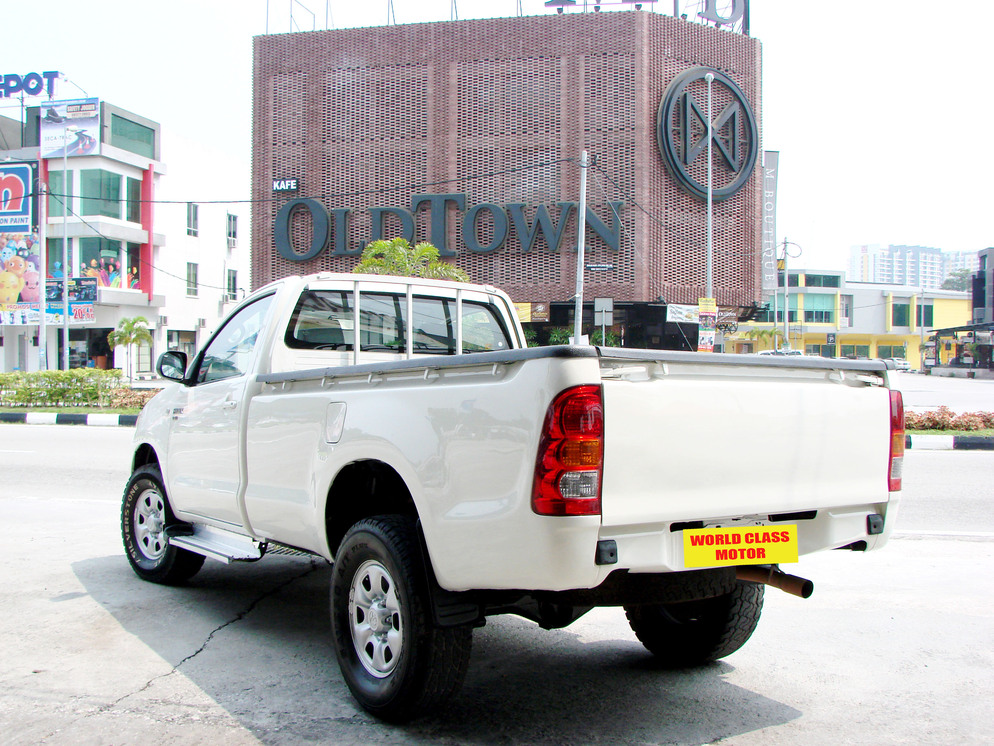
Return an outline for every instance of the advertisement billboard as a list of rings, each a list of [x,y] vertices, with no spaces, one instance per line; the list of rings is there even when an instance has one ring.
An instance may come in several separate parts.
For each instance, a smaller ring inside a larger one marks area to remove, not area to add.
[[[64,155],[73,156],[94,155],[100,153],[100,112],[99,99],[94,98],[47,102],[42,107],[45,113],[40,118],[40,157],[45,158],[60,158]]]
[[[36,200],[33,189],[36,167],[34,163],[5,163],[0,166],[0,232],[15,234],[29,234],[34,226],[34,215]],[[0,247],[8,245],[6,240]]]

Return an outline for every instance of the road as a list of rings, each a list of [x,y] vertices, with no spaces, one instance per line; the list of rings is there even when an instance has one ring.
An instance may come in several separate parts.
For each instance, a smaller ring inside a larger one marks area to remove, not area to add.
[[[7,530],[0,552],[4,581],[0,591],[0,743],[296,744],[300,743],[601,744],[991,743],[994,738],[989,712],[994,688],[994,525],[989,510],[994,453],[910,451],[897,536],[884,551],[866,554],[831,552],[806,558],[793,571],[815,580],[815,595],[806,601],[769,590],[763,619],[753,639],[732,657],[697,671],[656,671],[618,609],[595,610],[564,631],[544,631],[518,617],[497,618],[476,633],[470,671],[463,691],[443,715],[400,728],[381,724],[358,709],[348,695],[328,643],[327,564],[272,556],[259,563],[225,566],[210,561],[188,587],[171,588],[143,583],[134,576],[121,553],[117,506],[125,478],[131,430],[3,424],[0,428],[0,522]]]
[[[933,410],[945,405],[957,413],[983,411],[994,411],[994,379],[968,379],[943,377],[906,372],[897,372],[894,376],[895,386],[902,390],[906,408],[916,411]]]

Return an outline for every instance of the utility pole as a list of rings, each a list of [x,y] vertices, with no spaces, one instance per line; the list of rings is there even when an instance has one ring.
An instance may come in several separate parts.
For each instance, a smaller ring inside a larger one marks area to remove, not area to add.
[[[573,344],[582,344],[582,339],[581,333],[582,327],[584,270],[585,258],[585,223],[586,201],[586,187],[588,160],[587,150],[581,152],[580,165],[580,185],[578,223],[577,256],[576,283]]]

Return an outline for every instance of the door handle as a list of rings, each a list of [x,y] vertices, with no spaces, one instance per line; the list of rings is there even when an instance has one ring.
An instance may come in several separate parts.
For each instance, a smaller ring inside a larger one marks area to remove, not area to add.
[[[225,399],[221,404],[222,409],[235,409],[237,406],[237,401],[232,399]]]

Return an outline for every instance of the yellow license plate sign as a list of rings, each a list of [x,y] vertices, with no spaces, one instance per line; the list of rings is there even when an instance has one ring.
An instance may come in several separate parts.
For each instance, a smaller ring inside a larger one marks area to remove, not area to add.
[[[797,525],[776,525],[721,528],[687,529],[683,531],[684,551],[684,563],[686,568],[696,568],[741,565],[794,563],[798,561]]]

